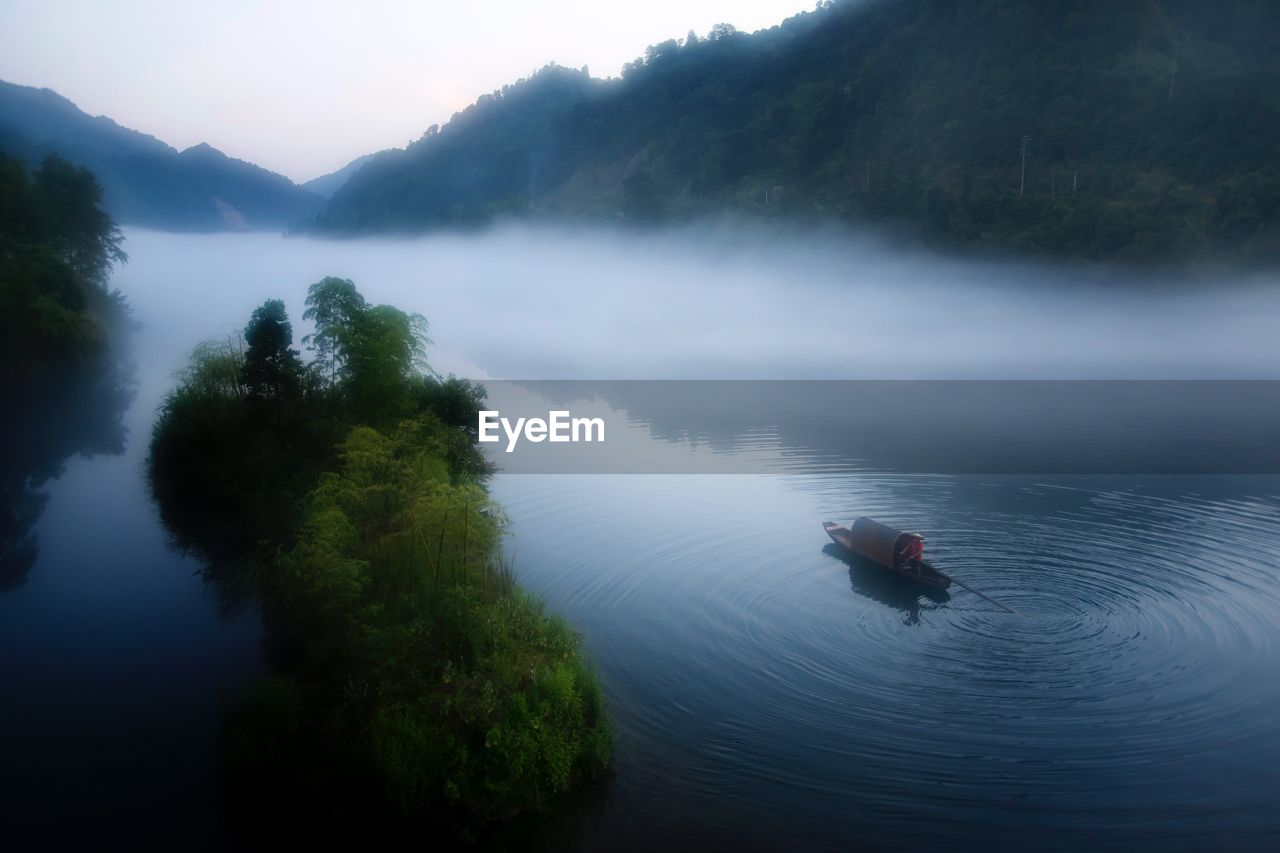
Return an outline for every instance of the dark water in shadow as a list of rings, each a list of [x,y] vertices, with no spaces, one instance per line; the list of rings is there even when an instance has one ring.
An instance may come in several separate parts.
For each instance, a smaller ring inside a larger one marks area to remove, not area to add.
[[[147,491],[143,466],[150,426],[161,389],[152,382],[135,388],[131,362],[115,352],[70,374],[43,378],[39,385],[0,389],[5,416],[0,428],[0,747],[0,847],[13,850],[118,849],[221,849],[226,846],[214,781],[214,742],[224,704],[258,672],[258,624],[253,611],[226,620],[197,574],[201,564],[172,550]]]
[[[1280,784],[1280,682],[1273,676],[1280,643],[1280,478],[1089,478],[873,476],[591,476],[507,475],[495,489],[516,522],[512,544],[523,579],[581,629],[598,658],[618,728],[618,766],[608,806],[577,840],[586,848],[850,846],[911,849],[989,845],[1264,848],[1280,828],[1270,805]],[[833,557],[818,522],[866,514],[926,533],[935,563],[1023,614],[1013,617],[957,587],[938,597],[877,575],[874,567]]]

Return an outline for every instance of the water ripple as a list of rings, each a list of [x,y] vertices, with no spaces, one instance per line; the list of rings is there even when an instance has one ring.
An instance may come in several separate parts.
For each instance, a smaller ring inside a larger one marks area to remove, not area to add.
[[[619,766],[610,831],[587,846],[629,839],[663,840],[712,826],[714,840],[784,846],[801,829],[812,846],[837,846],[853,832],[894,832],[890,845],[962,846],[1049,825],[1062,846],[1090,840],[1118,847],[1159,836],[1178,847],[1208,840],[1220,825],[1273,830],[1268,803],[1280,764],[1279,690],[1270,671],[1279,648],[1280,501],[1274,481],[1215,479],[1039,482],[1031,478],[813,477],[506,477],[497,489],[516,519],[521,574],[584,632],[600,663],[619,728]],[[1013,617],[958,587],[932,598],[874,568],[824,552],[819,521],[866,513],[927,534],[929,554],[943,569],[1018,611]]]

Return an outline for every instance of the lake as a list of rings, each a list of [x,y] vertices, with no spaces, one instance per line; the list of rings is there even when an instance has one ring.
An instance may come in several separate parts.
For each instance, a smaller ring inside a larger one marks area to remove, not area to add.
[[[951,474],[860,469],[777,432],[765,444],[778,463],[766,474],[499,474],[492,490],[513,519],[508,550],[521,580],[580,631],[601,672],[617,735],[616,776],[554,842],[584,848],[964,847],[1002,845],[1268,849],[1280,835],[1272,803],[1280,782],[1280,679],[1274,678],[1280,631],[1280,477],[1167,474]],[[197,340],[234,333],[265,298],[285,298],[299,339],[306,286],[327,274],[353,278],[370,302],[390,302],[431,319],[435,369],[481,379],[679,379],[1274,378],[1280,347],[1273,330],[1280,303],[1275,278],[1204,271],[1169,281],[1110,270],[951,260],[864,240],[710,228],[655,234],[517,228],[414,240],[327,242],[260,234],[192,236],[127,230],[128,263],[114,277],[135,312],[133,393],[93,429],[67,426],[96,415],[89,404],[56,408],[30,434],[58,433],[51,479],[27,501],[33,556],[20,581],[0,590],[1,788],[10,837],[61,846],[131,842],[220,849],[229,843],[218,818],[213,751],[221,711],[263,671],[257,613],[227,607],[200,578],[198,561],[170,549],[142,470],[155,407]],[[937,564],[1020,612],[1012,617],[961,589],[929,596],[831,550],[818,523],[867,515],[924,532]],[[639,405],[628,432],[669,456],[743,453],[656,432]]]

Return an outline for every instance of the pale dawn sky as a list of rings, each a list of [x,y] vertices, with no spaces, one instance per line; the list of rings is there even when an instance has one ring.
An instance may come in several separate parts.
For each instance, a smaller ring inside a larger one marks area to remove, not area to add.
[[[568,0],[457,2],[279,0],[275,2],[156,0],[0,0],[0,80],[57,90],[91,115],[106,114],[128,127],[147,132],[180,149],[201,142],[301,181],[335,170],[362,153],[405,144],[483,95],[552,61],[571,67],[589,66],[594,76],[613,76],[648,45],[694,31],[703,36],[715,23],[726,22],[751,32],[813,7],[813,0],[631,0],[624,2],[575,2]]]

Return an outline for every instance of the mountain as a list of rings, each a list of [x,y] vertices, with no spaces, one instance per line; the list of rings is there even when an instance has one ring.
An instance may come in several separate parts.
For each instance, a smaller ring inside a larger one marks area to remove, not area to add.
[[[544,170],[561,168],[575,160],[557,149],[565,137],[564,119],[589,93],[602,91],[607,85],[581,72],[550,65],[529,79],[484,97],[454,117],[443,130],[432,125],[421,139],[404,149],[387,151],[363,167],[337,190],[316,222],[322,230],[394,230],[481,219],[505,212],[526,210],[538,203],[542,187],[556,185],[564,176]]]
[[[301,184],[302,187],[324,198],[329,198],[348,181],[350,177],[367,163],[388,152],[384,151],[360,156],[338,170],[334,172],[312,179]]]
[[[105,208],[117,222],[167,229],[201,231],[281,227],[314,214],[320,208],[321,198],[275,173],[229,157],[204,143],[180,152],[153,137],[122,127],[107,117],[91,117],[54,91],[20,86],[0,81],[0,150],[35,164],[47,153],[55,153],[91,170],[103,187]]]
[[[329,201],[313,227],[336,232],[411,230],[517,213],[523,216],[584,216],[656,222],[727,212],[873,223],[907,230],[934,244],[1104,258],[1154,258],[1227,248],[1280,256],[1280,39],[1280,5],[1266,0],[1125,0],[865,0],[831,3],[749,36],[722,24],[708,34],[655,45],[611,81],[553,66],[481,100],[412,145],[358,171]]]

